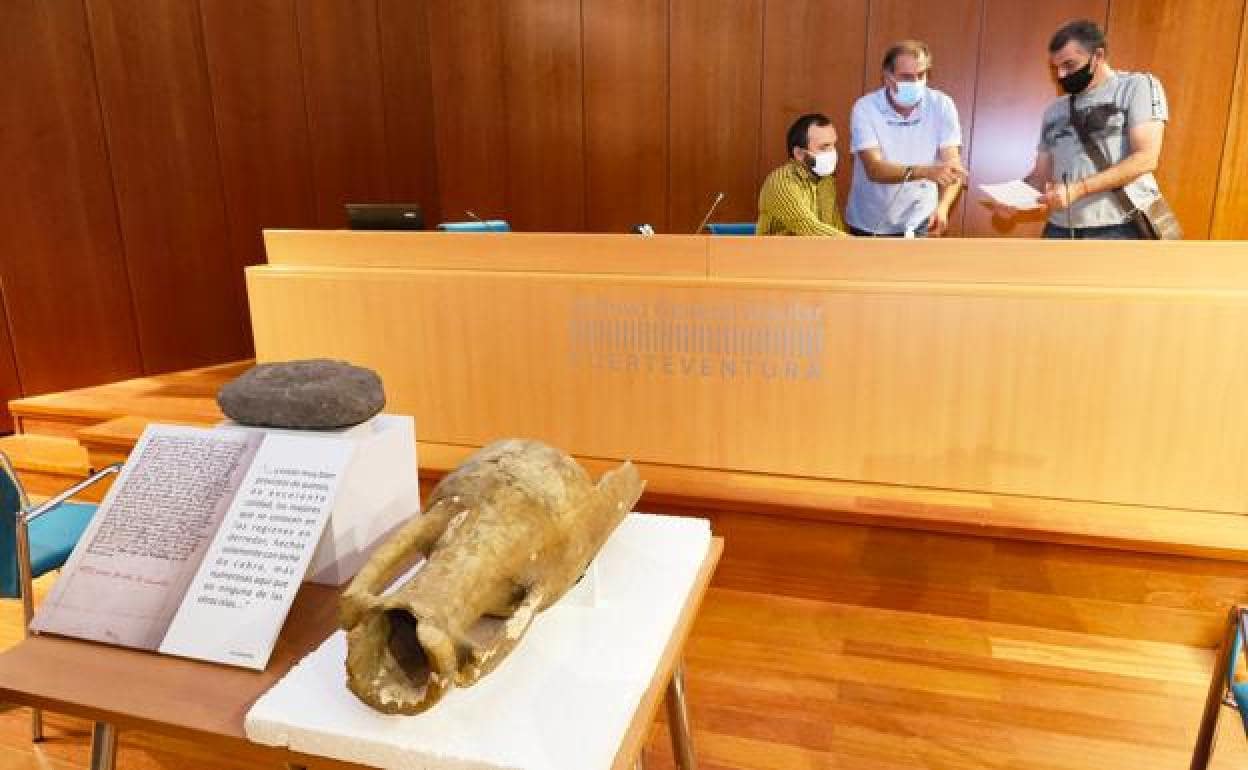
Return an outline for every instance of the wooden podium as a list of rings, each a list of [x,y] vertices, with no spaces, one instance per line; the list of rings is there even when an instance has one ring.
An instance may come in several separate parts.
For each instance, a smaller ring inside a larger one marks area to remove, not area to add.
[[[333,355],[379,370],[392,397],[387,409],[415,415],[422,449],[457,457],[504,434],[539,437],[585,458],[640,460],[659,476],[689,480],[715,497],[911,522],[922,527],[1113,546],[1123,540],[1182,542],[1174,551],[1237,557],[1248,555],[1248,477],[1241,472],[1248,445],[1248,307],[1248,269],[1242,244],[1227,242],[1075,242],[1020,240],[852,240],[555,234],[478,234],[267,231],[268,265],[249,268],[247,278],[259,361]]]

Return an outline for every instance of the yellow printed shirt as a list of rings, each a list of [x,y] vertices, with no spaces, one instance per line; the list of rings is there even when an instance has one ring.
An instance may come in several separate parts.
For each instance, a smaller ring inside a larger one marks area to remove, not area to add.
[[[816,178],[807,168],[796,161],[791,160],[770,173],[765,180],[759,193],[759,217],[756,230],[758,235],[817,235],[847,237],[846,226],[837,207],[837,192],[835,176]]]

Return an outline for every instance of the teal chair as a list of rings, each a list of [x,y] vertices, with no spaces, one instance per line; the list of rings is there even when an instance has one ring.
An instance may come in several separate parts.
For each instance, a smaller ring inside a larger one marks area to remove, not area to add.
[[[1209,689],[1190,766],[1190,770],[1206,770],[1212,758],[1219,718],[1226,707],[1236,709],[1243,724],[1246,738],[1248,738],[1248,682],[1236,682],[1234,677],[1236,666],[1244,651],[1245,641],[1248,637],[1248,606],[1238,605],[1231,609],[1222,642],[1215,660]]]
[[[120,470],[120,464],[109,466],[37,506],[32,505],[7,456],[0,452],[0,597],[21,599],[23,604],[24,634],[28,634],[33,614],[33,580],[64,565],[98,507],[94,504],[70,502],[71,498],[106,477]],[[42,741],[42,722],[40,709],[32,709],[32,736],[35,741]]]
[[[487,220],[444,222],[437,226],[437,230],[448,232],[510,232],[511,228],[508,222],[504,220],[491,219]]]
[[[711,235],[754,235],[756,232],[756,223],[750,222],[741,222],[739,223],[709,223],[705,226]]]

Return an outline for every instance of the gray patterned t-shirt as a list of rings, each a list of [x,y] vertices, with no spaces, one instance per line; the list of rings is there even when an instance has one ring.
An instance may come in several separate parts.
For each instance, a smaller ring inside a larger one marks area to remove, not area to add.
[[[1098,87],[1074,97],[1076,110],[1081,113],[1093,138],[1101,147],[1110,163],[1115,165],[1130,154],[1128,129],[1149,121],[1168,119],[1168,105],[1160,82],[1150,74],[1116,72]],[[1063,174],[1068,174],[1070,184],[1099,172],[1086,153],[1077,133],[1070,124],[1070,97],[1063,96],[1052,103],[1045,111],[1038,150],[1051,153],[1053,161],[1053,178],[1056,184],[1062,184]],[[1117,201],[1111,190],[1083,197],[1069,209],[1069,220],[1065,209],[1050,212],[1049,221],[1059,226],[1092,227],[1120,224],[1126,220],[1128,214]],[[1126,186],[1127,195],[1137,207],[1144,207],[1161,195],[1155,177],[1150,173],[1141,176]]]

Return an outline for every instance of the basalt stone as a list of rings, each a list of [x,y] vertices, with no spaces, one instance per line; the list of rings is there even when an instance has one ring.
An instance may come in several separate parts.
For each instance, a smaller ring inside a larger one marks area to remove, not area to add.
[[[235,422],[257,426],[306,429],[326,429],[346,427],[361,423],[381,411],[386,403],[381,381],[376,372],[341,361],[321,359],[259,364],[220,389],[217,399],[223,412]]]

